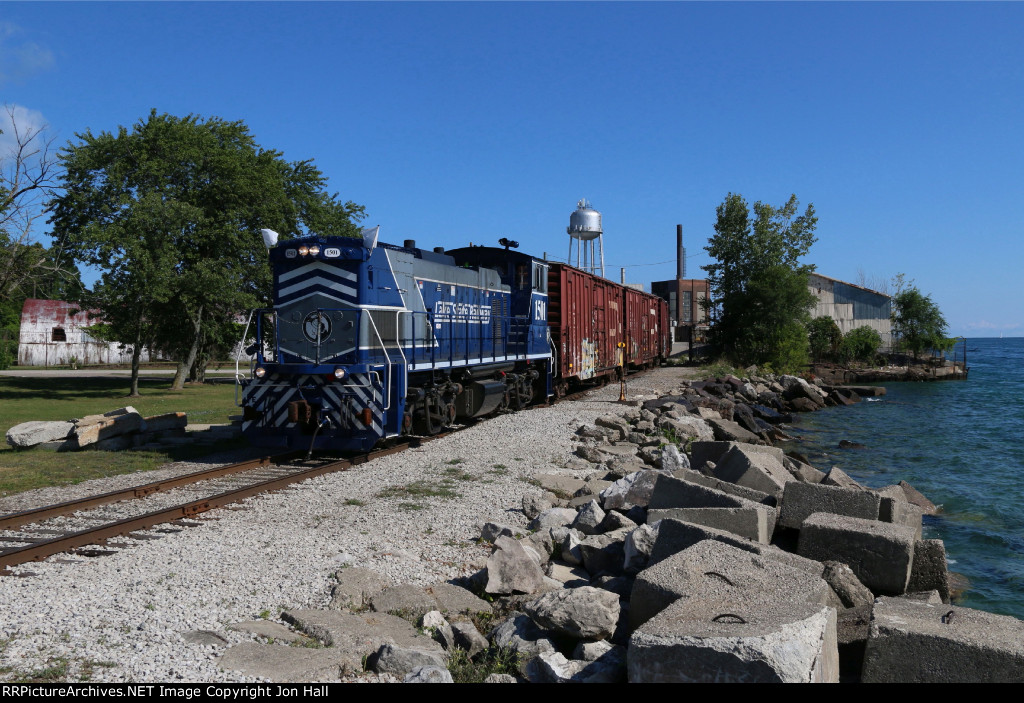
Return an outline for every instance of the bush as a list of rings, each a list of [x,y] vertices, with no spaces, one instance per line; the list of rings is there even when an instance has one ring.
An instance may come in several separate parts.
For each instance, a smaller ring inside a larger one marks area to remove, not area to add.
[[[861,326],[851,331],[843,337],[840,347],[840,356],[844,362],[854,360],[864,362],[870,362],[874,359],[876,351],[881,345],[882,341],[878,332],[867,326]]]
[[[841,331],[836,322],[829,315],[812,319],[807,326],[808,339],[811,353],[816,361],[825,358],[834,358],[838,352],[843,336]]]
[[[0,370],[5,370],[16,364],[17,360],[18,344],[16,336],[14,339],[8,339],[0,338]]]

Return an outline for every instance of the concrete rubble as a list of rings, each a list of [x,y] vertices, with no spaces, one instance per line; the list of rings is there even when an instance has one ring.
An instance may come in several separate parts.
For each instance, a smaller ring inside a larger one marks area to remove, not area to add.
[[[540,476],[538,494],[523,498],[522,509],[532,534],[524,537],[500,522],[484,522],[479,543],[493,550],[479,574],[446,585],[449,608],[438,590],[392,584],[356,568],[339,571],[330,610],[285,613],[285,620],[326,647],[294,660],[295,675],[360,666],[407,681],[445,681],[454,657],[507,661],[507,668],[486,678],[492,682],[700,682],[1018,681],[1024,677],[1024,622],[950,605],[950,582],[942,541],[921,539],[922,516],[937,508],[906,482],[876,491],[859,485],[838,468],[821,471],[773,446],[787,434],[778,426],[798,412],[851,402],[858,396],[839,388],[823,388],[798,377],[752,377],[684,383],[673,392],[577,427],[578,448],[569,464],[577,476]],[[281,676],[284,661],[270,661],[253,643],[228,648],[220,665],[271,678]]]
[[[206,445],[241,436],[240,424],[194,426],[190,431],[187,414],[179,412],[143,417],[133,406],[125,406],[100,415],[92,415],[67,421],[30,421],[13,426],[6,433],[6,442],[17,450],[40,446],[50,447],[60,451],[76,451],[88,448],[109,451],[119,451],[127,449],[151,449],[190,443]]]

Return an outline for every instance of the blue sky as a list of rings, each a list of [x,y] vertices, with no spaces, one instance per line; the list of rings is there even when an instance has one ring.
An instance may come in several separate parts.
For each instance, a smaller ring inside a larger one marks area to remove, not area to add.
[[[1024,192],[1024,3],[469,3],[48,3],[0,2],[0,102],[17,107],[23,119],[47,123],[63,144],[87,128],[97,132],[128,126],[155,110],[245,120],[260,145],[282,151],[289,160],[314,159],[341,197],[362,204],[385,242],[416,238],[419,245],[453,247],[511,237],[524,251],[566,258],[568,217],[583,196],[603,213],[607,274],[646,284],[675,276],[675,224],[684,224],[688,276],[700,278],[717,206],[729,192],[780,205],[793,193],[818,213],[817,241],[807,258],[822,274],[851,282],[884,280],[902,271],[939,304],[957,336],[1024,335],[1021,196]]]

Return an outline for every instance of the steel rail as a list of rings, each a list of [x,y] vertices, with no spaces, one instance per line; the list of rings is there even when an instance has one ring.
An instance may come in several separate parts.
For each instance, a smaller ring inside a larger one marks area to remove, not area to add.
[[[142,485],[79,499],[8,514],[0,516],[0,530],[9,530],[20,526],[98,506],[132,499],[145,497],[154,493],[257,468],[285,463],[303,455],[303,451],[291,451],[195,472]]]
[[[176,520],[195,516],[200,513],[227,505],[261,493],[277,490],[286,486],[328,473],[345,470],[368,461],[419,446],[423,440],[414,440],[404,444],[303,470],[211,496],[107,524],[19,547],[0,550],[0,568],[5,569],[23,563],[39,560],[80,547],[102,543],[108,539]],[[18,541],[17,537],[11,537],[8,541]],[[438,435],[430,439],[438,438],[445,435]]]

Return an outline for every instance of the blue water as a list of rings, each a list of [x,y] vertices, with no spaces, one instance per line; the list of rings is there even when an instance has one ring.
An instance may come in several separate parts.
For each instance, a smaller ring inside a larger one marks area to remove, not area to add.
[[[924,517],[924,537],[943,539],[950,569],[967,577],[971,584],[959,604],[1024,619],[1024,421],[1024,338],[996,339],[967,339],[968,380],[919,383],[889,383],[886,396],[852,406],[831,408],[801,416],[791,429],[801,439],[798,448],[820,469],[838,466],[864,485],[879,487],[906,480],[943,509],[939,515]],[[865,444],[866,449],[838,449],[842,438]]]

